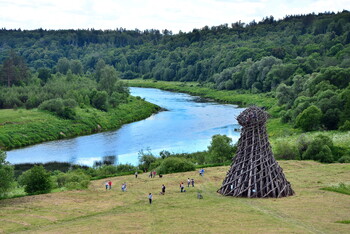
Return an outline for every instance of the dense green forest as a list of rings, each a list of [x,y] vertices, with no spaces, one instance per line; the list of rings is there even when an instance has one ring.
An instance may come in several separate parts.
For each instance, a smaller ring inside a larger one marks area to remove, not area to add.
[[[122,28],[114,30],[21,30],[0,30],[0,50],[1,76],[0,108],[24,107],[29,108],[37,107],[50,110],[55,102],[60,102],[60,98],[64,100],[58,114],[69,118],[72,114],[63,111],[67,107],[86,104],[104,110],[126,100],[127,90],[118,79],[122,78],[129,79],[138,78],[171,81],[197,81],[200,85],[222,90],[239,90],[243,93],[271,93],[271,97],[276,97],[280,106],[285,110],[280,113],[283,122],[290,122],[306,131],[318,129],[350,129],[350,67],[350,13],[344,10],[340,13],[329,13],[287,16],[281,20],[275,20],[271,15],[258,22],[253,21],[248,24],[240,22],[196,29],[191,32],[174,34],[168,30],[127,30]],[[69,86],[73,90],[57,95]],[[73,85],[59,84],[63,79]],[[111,81],[114,87],[109,86]]]

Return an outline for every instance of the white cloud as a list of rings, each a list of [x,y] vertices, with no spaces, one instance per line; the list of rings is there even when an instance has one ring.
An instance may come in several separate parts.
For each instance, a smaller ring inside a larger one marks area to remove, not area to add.
[[[350,0],[271,0],[126,0],[101,0],[97,1],[91,0],[33,0],[29,1],[23,0],[0,0],[0,27],[11,28],[34,29],[38,28],[53,29],[75,29],[79,28],[114,29],[121,27],[129,29],[169,29],[176,33],[180,30],[185,31],[189,31],[195,28],[203,28],[205,25],[212,26],[240,21],[248,23],[253,20],[260,21],[263,17],[273,15],[277,20],[287,15],[296,14],[316,13],[328,11],[332,11],[336,12],[341,11],[349,5]]]

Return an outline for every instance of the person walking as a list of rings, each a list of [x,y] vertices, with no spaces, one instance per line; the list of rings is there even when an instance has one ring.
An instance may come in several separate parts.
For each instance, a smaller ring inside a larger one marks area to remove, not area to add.
[[[192,187],[196,187],[194,185],[195,182],[193,178],[191,180]]]
[[[149,201],[149,204],[152,204],[152,200],[153,198],[152,193],[149,193],[148,197]]]
[[[184,185],[182,181],[180,184],[180,191],[181,193],[187,191],[185,190],[184,189]]]
[[[138,172],[136,171],[134,175],[135,175],[135,178],[139,177],[138,176]]]
[[[107,181],[106,180],[105,185],[106,190],[108,190],[109,186],[109,182]]]
[[[190,187],[191,181],[189,177],[187,180],[188,187]]]
[[[165,195],[165,190],[166,188],[164,184],[162,186],[162,190],[161,194],[164,195]]]
[[[110,179],[108,182],[108,186],[110,190],[112,187],[112,183]]]

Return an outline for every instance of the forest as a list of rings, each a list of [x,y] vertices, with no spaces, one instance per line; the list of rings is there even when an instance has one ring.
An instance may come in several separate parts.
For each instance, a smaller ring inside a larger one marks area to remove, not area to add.
[[[22,110],[39,110],[41,117],[48,113],[63,121],[44,116],[48,121],[63,126],[77,126],[85,135],[95,131],[96,127],[105,129],[118,127],[127,113],[144,105],[140,99],[130,97],[127,85],[123,80],[140,79],[154,81],[177,81],[191,84],[190,89],[203,89],[233,91],[238,94],[255,95],[264,94],[264,97],[276,100],[277,105],[269,111],[283,123],[305,132],[324,130],[350,131],[350,12],[345,11],[337,13],[327,12],[319,14],[291,15],[276,21],[273,16],[267,17],[258,22],[253,21],[247,24],[240,21],[235,23],[194,29],[190,32],[174,34],[168,30],[129,30],[122,28],[111,30],[82,29],[76,30],[44,30],[0,29],[0,109]],[[122,172],[132,173],[136,170],[157,170],[159,174],[196,169],[194,165],[207,166],[226,163],[230,161],[235,148],[225,136],[213,136],[212,142],[207,151],[190,154],[173,155],[169,152],[164,151],[157,157],[149,152],[141,152],[139,168],[128,165],[111,166],[107,165],[90,170],[90,176],[107,176]],[[329,136],[318,135],[311,139],[301,135],[290,148],[286,143],[276,145],[275,156],[284,159],[311,159],[326,163],[335,162],[350,162],[349,149],[335,145]],[[22,146],[44,140],[52,140],[51,136],[60,137],[66,133],[51,126],[47,136],[40,135],[24,141],[23,129],[15,136],[12,130],[5,131],[7,126],[16,122],[6,121],[1,126],[3,133],[0,137],[0,143],[5,141],[9,148]],[[13,174],[13,169],[6,161],[6,154],[1,151],[0,164],[0,174],[6,175]],[[154,106],[148,106],[149,110],[143,113],[139,112],[132,113],[124,122],[134,121],[160,109]],[[56,171],[55,178],[56,184],[70,180],[73,184],[76,177],[72,174],[65,175]],[[32,171],[22,175],[22,184],[30,183],[30,173],[46,173],[43,168],[35,167]],[[88,178],[81,183],[86,187]],[[83,122],[88,128],[79,127]],[[99,126],[102,119],[106,125]],[[110,124],[118,121],[118,126]],[[27,124],[29,128],[38,126]],[[10,188],[9,184],[0,186]],[[171,164],[174,170],[169,170]],[[48,126],[44,121],[43,126]]]
[[[319,14],[291,15],[276,21],[273,16],[267,17],[258,22],[253,21],[247,24],[240,22],[196,29],[191,32],[174,34],[168,30],[129,30],[122,28],[114,30],[97,30],[93,29],[79,30],[17,30],[0,29],[0,65],[1,77],[0,108],[24,107],[51,110],[54,103],[60,103],[61,109],[53,111],[64,117],[72,118],[68,108],[77,105],[90,105],[104,111],[124,101],[128,93],[120,79],[131,79],[138,78],[168,81],[197,82],[201,85],[220,90],[238,90],[243,93],[267,93],[278,99],[278,103],[283,109],[280,114],[283,122],[288,122],[306,131],[321,129],[332,130],[336,129],[345,130],[350,129],[349,117],[350,113],[350,14],[347,10],[337,13],[327,12]],[[311,124],[308,112],[313,114]]]

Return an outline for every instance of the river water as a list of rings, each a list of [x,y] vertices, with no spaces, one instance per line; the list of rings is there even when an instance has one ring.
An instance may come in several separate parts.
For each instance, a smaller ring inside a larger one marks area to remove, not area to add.
[[[164,91],[158,89],[146,88],[130,88],[132,96],[139,96],[152,103],[159,105],[167,110],[155,114],[144,120],[125,125],[117,130],[105,132],[63,140],[51,141],[23,148],[7,151],[7,159],[11,164],[31,162],[31,163],[38,162],[44,163],[53,161],[68,162],[91,166],[96,161],[101,161],[104,156],[117,156],[117,163],[129,163],[134,165],[138,165],[138,152],[150,150],[154,155],[158,155],[160,151],[165,150],[175,153],[188,153],[206,150],[211,141],[211,137],[216,134],[224,134],[232,138],[233,142],[237,142],[240,133],[234,130],[240,128],[235,117],[245,110],[234,105],[220,104],[213,102],[206,102],[197,97],[191,96],[187,94]]]

